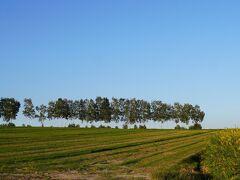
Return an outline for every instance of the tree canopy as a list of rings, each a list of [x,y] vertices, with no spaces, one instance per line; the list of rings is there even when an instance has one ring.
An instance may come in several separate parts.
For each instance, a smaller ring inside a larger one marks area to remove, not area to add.
[[[206,114],[199,108],[201,107],[197,105],[174,103],[173,105],[165,103],[161,101],[157,100],[149,102],[145,100],[133,98],[131,99],[119,98],[112,98],[110,101],[108,98],[99,96],[95,100],[89,99],[72,100],[60,98],[54,101],[50,101],[46,107],[46,105],[42,105],[34,107],[31,99],[24,99],[24,104],[23,115],[28,118],[32,119],[37,117],[42,124],[46,118],[50,119],[64,119],[68,120],[77,119],[86,121],[91,122],[95,121],[116,122],[122,121],[128,124],[140,123],[144,123],[150,120],[163,123],[167,121],[174,121],[178,124],[179,122],[187,124],[191,122],[194,124],[200,124],[203,120]],[[0,116],[7,122],[11,120],[16,118],[18,112],[20,107],[20,103],[13,98],[2,98],[0,102]]]
[[[20,108],[20,102],[19,102],[13,98],[1,98],[0,103],[0,117],[2,117],[4,121],[9,122],[12,120],[16,119],[18,113]]]

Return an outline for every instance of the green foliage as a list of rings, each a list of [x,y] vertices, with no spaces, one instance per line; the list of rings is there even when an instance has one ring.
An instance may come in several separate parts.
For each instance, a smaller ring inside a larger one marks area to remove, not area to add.
[[[46,120],[47,116],[47,107],[44,105],[39,105],[41,106],[37,106],[36,109],[37,113],[36,116],[39,120],[39,121],[42,125],[43,128],[44,126],[44,121]]]
[[[148,128],[144,125],[139,125],[139,129],[146,129]]]
[[[187,128],[183,127],[179,126],[181,125],[175,125],[177,126],[173,129],[180,130],[185,130]]]
[[[71,128],[80,128],[80,125],[77,124],[77,125],[73,123],[74,124],[69,124],[68,127]]]
[[[22,124],[22,127],[33,127],[30,125]]]
[[[122,128],[124,129],[128,129],[128,125],[126,124],[124,124]]]
[[[200,108],[198,105],[194,106],[190,104],[186,104],[182,105],[178,103],[175,103],[173,107],[174,110],[173,111],[172,116],[173,114],[172,118],[176,120],[174,121],[177,123],[181,122],[187,124],[189,124],[189,122],[191,119],[194,124],[198,124],[202,122],[205,116],[205,114]]]
[[[167,104],[160,101],[154,101],[151,103],[143,100],[132,98],[134,99],[112,98],[111,103],[107,97],[98,97],[94,101],[93,99],[79,100],[74,100],[64,99],[60,98],[55,101],[50,101],[47,106],[44,105],[36,106],[35,110],[31,99],[24,99],[24,104],[23,115],[28,118],[32,119],[36,117],[43,124],[46,118],[51,119],[55,118],[58,119],[63,119],[70,120],[74,119],[85,120],[89,122],[98,121],[104,121],[108,123],[113,121],[117,122],[122,120],[126,124],[144,123],[150,120],[157,121],[163,123],[170,120],[175,120],[176,123],[180,122],[188,124],[191,120],[196,126],[192,127],[196,129],[201,126],[197,126],[202,122],[205,115],[203,111],[201,111],[199,106],[194,106],[190,104],[186,104],[182,105],[176,102],[173,107],[171,104]],[[20,107],[20,103],[12,98],[2,98],[0,102],[0,116],[4,120],[8,122],[14,118],[15,120]]]
[[[29,98],[25,98],[24,101],[24,106],[23,115],[28,118],[32,119],[35,118],[36,114],[33,103],[32,104],[32,100],[31,98],[27,99]]]
[[[107,128],[103,125],[100,125],[99,128]]]
[[[96,100],[96,120],[104,120],[106,122],[110,122],[111,120],[111,110],[110,103],[108,99],[109,98],[105,98],[97,97]]]
[[[190,126],[189,127],[190,130],[201,130],[202,128],[201,124],[195,123],[194,125]]]
[[[164,103],[160,101],[153,101],[151,105],[152,109],[152,119],[157,120],[155,121],[159,121],[163,123],[163,122],[171,119],[172,117],[171,113],[172,109],[172,106]]]
[[[0,103],[0,117],[2,117],[4,121],[8,122],[12,120],[16,119],[16,117],[19,111],[20,107],[20,102],[19,102],[13,98],[1,98]]]
[[[86,120],[92,122],[90,121],[95,121],[93,120],[97,121],[98,119],[97,105],[96,104],[94,101],[95,100],[89,99],[91,100],[86,100],[85,104],[86,103],[87,110],[86,111]]]
[[[16,127],[14,123],[9,123],[7,124],[1,124],[0,127]]]
[[[69,106],[68,101],[67,99],[62,99],[60,98],[55,102],[54,111],[53,117],[57,118],[61,118],[68,119],[70,115],[70,110]]]
[[[208,172],[214,176],[214,178],[219,179],[240,179],[240,129],[229,129],[227,130],[223,130],[212,137],[210,142],[206,149],[204,156],[203,165]]]

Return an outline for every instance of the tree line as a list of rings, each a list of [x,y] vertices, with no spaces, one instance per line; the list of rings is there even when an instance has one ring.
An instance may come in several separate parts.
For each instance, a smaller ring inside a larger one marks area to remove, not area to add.
[[[23,108],[23,114],[26,118],[33,119],[37,118],[43,127],[45,119],[60,119],[73,120],[77,119],[82,120],[89,122],[97,121],[112,122],[117,122],[122,121],[128,124],[140,123],[144,123],[151,120],[163,123],[167,121],[174,121],[178,124],[179,122],[187,124],[191,122],[196,125],[200,124],[204,119],[205,114],[198,105],[193,106],[193,105],[186,103],[187,104],[174,103],[173,105],[162,102],[157,100],[149,102],[150,101],[140,100],[135,98],[131,99],[119,98],[113,98],[110,100],[105,97],[97,97],[95,100],[89,99],[72,100],[60,98],[54,101],[50,101],[47,105],[42,104],[38,106],[34,106],[31,98],[25,98]],[[20,102],[12,98],[1,98],[0,103],[0,118],[7,122],[10,122],[16,118],[21,106]]]

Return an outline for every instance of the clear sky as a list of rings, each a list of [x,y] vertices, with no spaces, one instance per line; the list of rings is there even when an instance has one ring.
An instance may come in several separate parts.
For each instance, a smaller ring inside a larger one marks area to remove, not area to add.
[[[35,104],[46,103],[59,97],[75,99],[84,98],[95,98],[96,96],[136,98],[142,98],[148,100],[161,100],[168,103],[174,102],[199,104],[206,113],[204,128],[219,128],[240,126],[240,22],[240,1],[204,0],[199,1],[185,0],[181,1],[177,0],[122,0],[118,1],[112,0],[78,0],[74,1],[50,0],[0,0],[0,97],[14,97],[22,102],[24,97],[31,97]]]

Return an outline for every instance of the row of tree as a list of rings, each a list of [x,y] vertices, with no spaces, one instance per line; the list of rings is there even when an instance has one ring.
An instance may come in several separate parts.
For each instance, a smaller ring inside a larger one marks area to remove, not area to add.
[[[55,101],[51,101],[46,105],[34,106],[32,100],[28,98],[24,99],[23,115],[28,118],[32,119],[36,118],[43,124],[46,119],[64,119],[68,120],[75,119],[84,120],[89,122],[96,121],[102,121],[109,122],[113,121],[117,122],[120,121],[124,121],[126,124],[143,123],[149,120],[157,121],[163,123],[167,121],[174,121],[177,123],[181,122],[187,124],[191,121],[195,124],[199,124],[203,121],[205,114],[198,105],[185,104],[175,103],[173,105],[164,103],[161,101],[154,101],[150,102],[143,100],[134,99],[114,98],[110,101],[105,97],[97,97],[95,100],[91,99],[72,100],[64,99],[60,98]],[[0,103],[0,118],[2,117],[4,121],[8,122],[16,118],[20,108],[20,102],[19,102],[13,98],[1,98]]]

